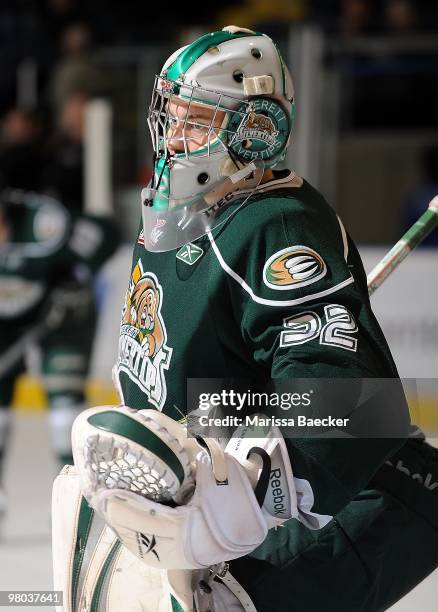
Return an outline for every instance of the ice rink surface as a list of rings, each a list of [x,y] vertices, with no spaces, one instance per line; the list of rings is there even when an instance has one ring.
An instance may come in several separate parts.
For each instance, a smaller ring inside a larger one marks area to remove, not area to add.
[[[16,412],[6,465],[5,482],[8,495],[8,513],[2,528],[2,538],[0,542],[0,590],[42,590],[51,589],[52,576],[50,542],[50,506],[51,484],[57,468],[51,454],[45,412]],[[438,570],[401,601],[391,608],[391,612],[436,612],[438,608]],[[23,612],[24,610],[53,611],[53,608],[37,606],[29,607],[9,606],[1,609]],[[328,610],[320,612],[337,612]]]

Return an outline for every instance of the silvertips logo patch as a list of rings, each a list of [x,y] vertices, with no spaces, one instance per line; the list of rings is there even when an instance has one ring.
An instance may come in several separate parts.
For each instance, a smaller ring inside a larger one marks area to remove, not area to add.
[[[241,141],[248,139],[257,139],[265,142],[271,146],[275,145],[277,136],[279,132],[275,129],[275,125],[271,118],[261,114],[257,114],[256,112],[251,112],[241,126],[238,131],[236,136],[236,140]]]
[[[159,410],[163,409],[167,394],[165,372],[169,367],[173,349],[167,345],[167,332],[161,312],[161,308],[163,301],[163,291],[156,276],[151,272],[144,272],[141,260],[139,260],[133,269],[123,308],[119,344],[118,371],[123,372],[145,393],[150,403]]]
[[[243,159],[272,159],[277,155],[281,153],[286,143],[289,133],[289,120],[283,108],[273,100],[260,98],[251,102],[250,110],[246,103],[236,111],[230,121],[229,130],[234,136],[230,144],[232,150]]]
[[[305,286],[313,283],[324,277],[327,271],[327,267],[321,256],[314,250],[305,246],[299,245],[284,249],[275,253],[266,261],[263,271],[263,281],[265,285],[273,289],[280,290],[289,290]]]

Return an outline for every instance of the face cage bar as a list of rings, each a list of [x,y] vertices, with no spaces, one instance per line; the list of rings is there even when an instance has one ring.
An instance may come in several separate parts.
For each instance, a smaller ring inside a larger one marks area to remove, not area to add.
[[[241,99],[208,89],[168,80],[160,75],[156,76],[147,120],[156,158],[167,157],[169,140],[183,142],[185,158],[194,157],[211,157],[211,141],[219,141],[224,151],[228,151],[235,140],[242,124],[248,116],[252,109],[251,103]],[[170,104],[183,100],[187,104],[185,116],[180,119],[182,137],[169,139],[167,135],[172,126],[172,118],[169,113]],[[196,141],[196,137],[187,136],[186,131],[187,127],[206,130],[207,144],[207,152],[201,153],[197,150],[190,152],[188,146],[189,142]],[[213,114],[209,124],[200,123],[187,120],[191,110],[197,104],[213,109]],[[236,128],[231,130],[224,126],[215,126],[214,124],[219,111],[225,112],[227,117],[227,126],[230,122],[231,114],[239,116]],[[235,106],[242,107],[244,104],[246,108],[244,112],[235,110]],[[228,105],[224,103],[226,99],[230,101]],[[184,97],[180,95],[182,89],[184,93]],[[209,100],[203,103],[202,100]]]

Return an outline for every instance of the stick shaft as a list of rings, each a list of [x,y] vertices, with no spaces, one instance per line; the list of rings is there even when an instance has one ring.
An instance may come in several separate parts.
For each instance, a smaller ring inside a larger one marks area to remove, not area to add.
[[[422,242],[426,237],[438,224],[438,196],[435,196],[429,204],[428,208],[404,235],[374,268],[367,277],[368,290],[370,295],[372,294],[416,246]]]

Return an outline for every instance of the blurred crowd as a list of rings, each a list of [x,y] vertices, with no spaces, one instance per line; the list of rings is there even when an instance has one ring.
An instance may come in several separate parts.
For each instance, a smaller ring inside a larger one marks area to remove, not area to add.
[[[40,3],[24,2],[2,3],[0,10],[0,45],[1,49],[0,96],[1,129],[0,152],[0,188],[15,188],[45,192],[60,199],[68,208],[82,209],[84,116],[88,99],[100,93],[99,72],[93,63],[92,48],[92,30],[78,2],[51,0],[42,8]]]
[[[164,11],[159,3],[118,2],[114,0],[2,0],[0,12],[0,188],[11,187],[44,191],[59,198],[69,207],[82,208],[82,198],[84,110],[89,98],[107,94],[107,86],[96,58],[99,50],[123,47],[140,48],[145,45],[172,44],[182,40],[189,30],[208,31],[232,23],[263,31],[277,39],[294,23],[313,23],[344,42],[357,36],[382,35],[402,38],[406,35],[429,33],[438,30],[438,3],[428,0],[419,3],[412,0],[262,0],[221,1],[214,6],[182,3]],[[430,124],[430,110],[435,117],[435,98],[422,95],[430,79],[436,77],[428,63],[417,56],[416,62],[422,61],[418,76],[410,77],[411,65],[407,59],[379,57],[377,61],[355,56],[344,61],[343,68],[350,84],[343,94],[352,111],[342,113],[343,121],[355,122],[359,126],[419,123]],[[416,116],[406,112],[406,105],[415,103],[415,92],[423,105],[430,101]],[[397,90],[397,82],[387,78],[388,73],[405,73],[402,92]],[[356,78],[362,79],[356,88]],[[369,86],[362,87],[368,78]],[[137,168],[139,175],[145,170]]]
[[[93,47],[124,45],[142,45],[177,40],[185,29],[196,28],[212,29],[233,23],[274,34],[293,23],[316,23],[324,29],[347,37],[359,34],[379,34],[399,35],[437,30],[438,22],[438,4],[430,0],[424,0],[420,3],[409,0],[270,0],[224,0],[214,5],[181,3],[173,5],[170,11],[163,11],[159,3],[118,2],[114,0],[94,0],[90,3],[83,0],[2,0],[0,7],[0,113],[16,101],[17,70],[22,62],[29,58],[35,59],[38,69],[38,86],[47,107],[58,108],[72,92],[73,86],[89,93],[99,88],[89,57]]]
[[[374,34],[388,35],[393,36],[436,31],[438,23],[438,5],[432,0],[424,0],[418,3],[411,0],[314,0],[312,15],[325,29],[347,36]]]
[[[0,188],[22,189],[28,191],[44,192],[60,200],[66,206],[71,209],[81,210],[83,206],[83,142],[84,116],[87,99],[86,94],[76,93],[66,100],[53,127],[53,133],[48,140],[43,118],[35,111],[17,108],[7,111],[2,120],[0,159]]]

